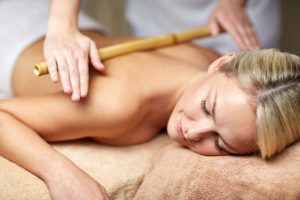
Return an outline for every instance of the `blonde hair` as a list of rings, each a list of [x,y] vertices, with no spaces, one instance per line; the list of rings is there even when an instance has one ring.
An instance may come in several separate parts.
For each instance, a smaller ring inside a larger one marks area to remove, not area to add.
[[[292,54],[284,53],[274,49],[266,49],[242,53],[238,55],[231,61],[223,65],[220,70],[230,76],[236,77],[239,81],[243,90],[252,97],[250,103],[254,105],[256,114],[257,136],[257,144],[262,158],[268,158],[281,151],[291,144],[300,139],[300,57]]]

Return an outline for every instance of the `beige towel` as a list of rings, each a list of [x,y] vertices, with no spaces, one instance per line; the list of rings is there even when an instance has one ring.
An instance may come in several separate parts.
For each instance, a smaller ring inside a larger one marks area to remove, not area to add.
[[[270,161],[265,161],[255,156],[202,156],[174,144],[162,150],[153,162],[153,165],[145,176],[144,180],[139,189],[135,198],[137,200],[157,200],[161,199],[168,200],[175,200],[226,199],[245,199],[266,200],[277,199],[279,200],[300,199],[300,142],[287,149]]]
[[[101,145],[85,140],[70,142],[53,144],[53,147],[68,157],[91,176],[102,184],[107,190],[111,199],[133,199],[134,196],[143,178],[144,173],[153,154],[171,142],[167,135],[163,134],[148,143],[126,147],[114,147]],[[35,176],[13,163],[0,156],[0,200],[49,200],[50,198],[48,190],[44,182]]]
[[[136,193],[135,200],[157,200],[164,199],[169,200],[227,199],[300,199],[300,144],[294,145],[272,160],[267,162],[254,156],[223,156],[215,157],[198,155],[171,142],[166,135],[160,135],[149,143],[128,147],[113,147],[96,144],[85,140],[75,142],[59,143],[53,144],[53,147],[71,159],[80,167],[107,188],[110,199],[128,200],[133,198]],[[46,185],[38,178],[6,159],[0,156],[0,200],[49,200],[50,198]],[[147,167],[148,171],[143,179]],[[153,154],[152,165],[150,161]],[[111,163],[103,165],[103,163]]]

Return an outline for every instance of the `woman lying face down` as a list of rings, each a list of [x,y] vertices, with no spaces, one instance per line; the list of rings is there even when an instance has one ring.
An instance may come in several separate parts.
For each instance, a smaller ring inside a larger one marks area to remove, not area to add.
[[[300,57],[284,53],[274,50],[262,50],[235,55],[234,53],[226,55],[211,64],[206,77],[195,79],[194,83],[184,92],[173,111],[168,124],[168,135],[179,143],[190,148],[194,151],[204,155],[247,154],[260,151],[262,157],[267,158],[282,150],[287,146],[300,139],[300,125],[299,121],[300,111]]]
[[[216,55],[207,49],[197,48],[191,45],[180,45],[148,52],[140,52],[105,61],[106,69],[104,74],[91,70],[89,93],[81,102],[72,102],[62,91],[61,87],[52,85],[48,79],[32,77],[32,66],[42,60],[42,42],[37,42],[25,51],[18,60],[14,70],[13,83],[15,98],[0,101],[0,120],[6,123],[0,123],[0,154],[31,172],[45,181],[53,199],[71,199],[79,197],[83,199],[100,199],[106,196],[104,189],[91,177],[78,168],[75,164],[55,150],[47,142],[72,140],[84,138],[90,138],[101,143],[115,145],[129,145],[148,141],[157,135],[161,129],[167,127],[169,136],[181,144],[200,154],[207,155],[246,154],[259,151],[264,159],[270,157],[299,139],[300,88],[299,83],[300,57],[271,50],[263,50],[236,55],[232,53],[219,58],[209,65]],[[101,46],[107,39],[95,34],[94,38]]]

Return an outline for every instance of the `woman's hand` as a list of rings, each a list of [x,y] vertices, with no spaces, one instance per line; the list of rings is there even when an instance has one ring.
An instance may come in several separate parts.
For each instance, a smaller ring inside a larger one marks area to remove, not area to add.
[[[63,169],[57,174],[53,176],[49,179],[45,180],[50,192],[51,198],[54,200],[83,200],[87,199],[92,200],[108,200],[108,195],[104,188],[97,182],[84,172],[78,168],[68,169]]]
[[[78,101],[82,97],[86,96],[88,92],[89,76],[89,59],[94,67],[99,70],[103,70],[104,67],[100,60],[97,48],[95,42],[88,37],[82,34],[76,29],[59,29],[48,31],[44,44],[44,54],[46,61],[48,65],[49,73],[52,81],[57,82],[58,80],[58,73],[59,73],[64,92],[69,94],[72,93],[72,101]]]
[[[252,24],[244,9],[245,4],[245,0],[220,0],[218,4],[211,14],[209,18],[209,27],[211,28],[213,36],[220,33],[222,29],[228,32],[242,50],[250,50],[257,49],[261,47],[261,45],[256,33],[255,29]]]

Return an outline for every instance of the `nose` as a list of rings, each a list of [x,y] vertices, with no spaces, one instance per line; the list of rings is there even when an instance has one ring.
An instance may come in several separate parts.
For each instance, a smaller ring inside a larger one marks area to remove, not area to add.
[[[203,138],[211,136],[213,133],[214,135],[214,129],[212,125],[209,121],[202,121],[204,122],[199,122],[195,123],[195,124],[185,131],[185,137],[189,140],[196,142],[197,142],[203,139]]]

